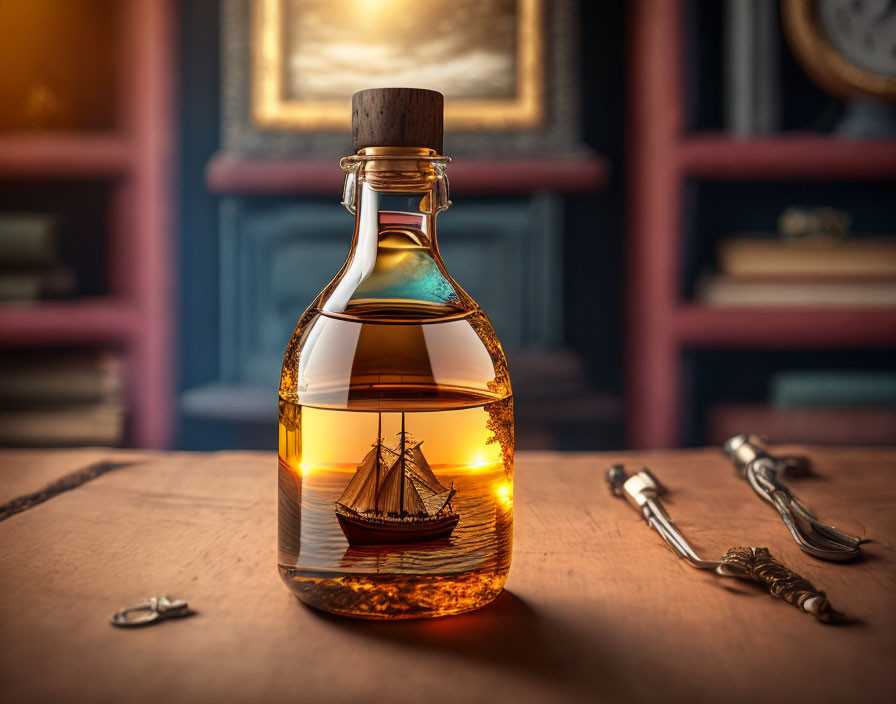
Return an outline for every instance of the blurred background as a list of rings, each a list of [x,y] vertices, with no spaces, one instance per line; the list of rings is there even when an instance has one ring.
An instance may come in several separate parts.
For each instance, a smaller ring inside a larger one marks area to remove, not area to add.
[[[597,3],[568,0],[432,0],[419,12],[402,0],[0,0],[0,444],[19,446],[113,445],[197,449],[276,447],[276,384],[286,340],[305,307],[341,265],[350,244],[352,219],[339,203],[343,178],[337,160],[350,152],[349,95],[364,86],[409,85],[444,91],[453,207],[439,218],[440,245],[449,270],[487,311],[508,353],[516,400],[518,448],[581,450],[699,445],[749,430],[779,441],[892,445],[896,432],[896,6],[885,0],[609,0]]]

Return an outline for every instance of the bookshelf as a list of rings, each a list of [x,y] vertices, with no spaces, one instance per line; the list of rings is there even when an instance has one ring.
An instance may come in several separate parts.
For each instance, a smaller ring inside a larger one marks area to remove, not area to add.
[[[128,345],[135,337],[139,337],[139,310],[129,303],[112,299],[99,299],[68,302],[47,301],[35,306],[6,306],[0,309],[0,343],[4,348],[40,345],[96,344],[116,344]]]
[[[734,139],[721,133],[682,137],[676,143],[675,148],[678,168],[688,177],[777,180],[788,179],[812,180],[817,179],[883,179],[896,177],[896,142],[848,140],[831,137],[798,134],[793,136],[766,138]]]
[[[0,134],[0,175],[7,178],[50,177],[116,178],[128,175],[133,167],[133,151],[131,142],[120,134],[18,134],[14,135]]]
[[[630,4],[627,239],[627,442],[633,448],[678,446],[686,418],[683,399],[689,394],[682,356],[686,350],[720,348],[886,348],[896,346],[896,310],[885,308],[773,308],[713,308],[682,299],[684,198],[687,179],[754,181],[882,180],[896,178],[896,141],[864,141],[790,132],[767,138],[736,139],[714,132],[687,133],[688,88],[685,69],[685,0],[637,0]]]
[[[680,304],[675,308],[674,327],[678,343],[684,345],[711,347],[729,347],[733,345],[751,347],[775,348],[820,346],[845,348],[896,347],[896,318],[893,311],[886,309],[840,307],[819,309],[782,308],[766,309],[719,309],[697,304]]]
[[[53,182],[99,182],[106,191],[106,295],[72,300],[0,305],[0,348],[100,347],[114,349],[124,358],[128,429],[127,444],[158,449],[169,445],[173,428],[173,291],[171,216],[172,198],[174,9],[170,0],[116,0],[113,5],[116,36],[112,39],[115,83],[114,125],[109,128],[73,131],[0,131],[0,181],[17,185],[33,183],[38,188],[64,187]]]
[[[528,158],[485,159],[460,158],[449,167],[451,192],[481,194],[528,193],[543,190],[562,192],[592,192],[607,185],[610,168],[606,160],[597,154],[583,156]],[[331,196],[342,188],[345,175],[338,165],[338,158],[243,158],[220,152],[209,161],[206,171],[206,183],[211,191],[223,194],[298,194]]]

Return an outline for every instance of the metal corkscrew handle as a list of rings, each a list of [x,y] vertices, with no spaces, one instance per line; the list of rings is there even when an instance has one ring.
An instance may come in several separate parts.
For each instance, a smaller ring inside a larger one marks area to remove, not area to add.
[[[697,555],[687,542],[680,530],[671,519],[657,497],[665,491],[664,487],[648,469],[644,468],[631,476],[627,475],[622,465],[615,465],[606,470],[606,479],[613,493],[617,496],[624,498],[637,509],[648,524],[655,529],[674,552],[694,567],[700,569],[717,569],[719,562],[704,560]]]
[[[633,475],[628,475],[622,465],[614,465],[606,470],[605,477],[608,485],[614,495],[626,499],[659,534],[674,552],[692,566],[698,569],[712,570],[722,577],[733,577],[759,583],[774,597],[784,600],[803,611],[812,614],[821,622],[829,623],[839,619],[840,614],[834,610],[824,593],[815,589],[812,584],[772,556],[767,548],[757,547],[732,547],[720,561],[705,560],[697,555],[687,542],[681,532],[668,515],[658,497],[666,490],[656,477],[645,467]]]
[[[860,546],[865,540],[850,536],[831,526],[821,523],[816,516],[803,505],[780,479],[785,472],[804,473],[808,470],[808,461],[803,457],[775,457],[767,453],[754,435],[740,434],[729,439],[723,446],[723,450],[731,459],[739,475],[745,479],[758,496],[776,508],[798,546],[806,553],[821,559],[839,561],[855,558],[860,552]]]

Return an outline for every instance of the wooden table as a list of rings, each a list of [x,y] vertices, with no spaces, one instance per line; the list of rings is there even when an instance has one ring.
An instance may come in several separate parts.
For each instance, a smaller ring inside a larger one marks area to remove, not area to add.
[[[13,500],[85,467],[93,469],[68,484],[100,474],[66,491],[15,504],[21,511],[0,522],[2,582],[0,589],[0,689],[5,701],[162,702],[390,702],[745,701],[849,702],[890,701],[896,684],[896,625],[894,547],[896,532],[896,450],[811,449],[819,477],[798,481],[797,493],[825,519],[852,533],[873,538],[863,560],[850,564],[823,563],[800,553],[773,510],[759,501],[715,449],[633,454],[518,454],[516,493],[516,551],[506,593],[487,609],[460,617],[401,623],[360,622],[321,614],[299,604],[280,582],[275,569],[276,458],[266,453],[170,454],[105,450],[0,452],[0,503]],[[828,593],[833,605],[856,619],[853,625],[828,627],[747,585],[695,571],[677,559],[627,504],[607,494],[601,470],[614,461],[649,465],[669,487],[668,509],[699,552],[716,557],[733,545],[764,545]],[[187,598],[199,614],[140,630],[115,630],[106,620],[118,608],[161,593]]]

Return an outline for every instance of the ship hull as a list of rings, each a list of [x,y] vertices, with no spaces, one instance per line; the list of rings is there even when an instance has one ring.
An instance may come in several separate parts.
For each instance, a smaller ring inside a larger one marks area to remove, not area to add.
[[[371,521],[360,516],[352,516],[337,511],[336,515],[343,533],[351,546],[396,545],[401,545],[432,541],[450,536],[459,521],[459,514],[450,514],[432,519],[427,519],[417,522],[410,521],[406,522]]]

